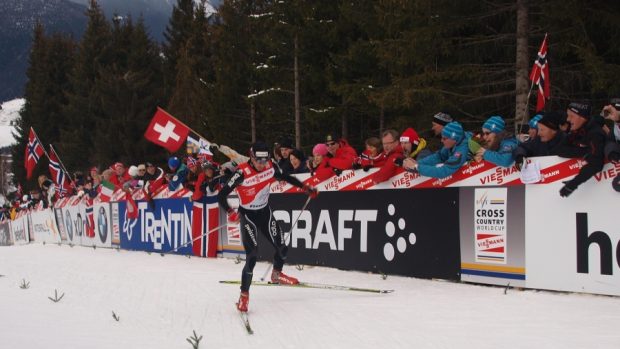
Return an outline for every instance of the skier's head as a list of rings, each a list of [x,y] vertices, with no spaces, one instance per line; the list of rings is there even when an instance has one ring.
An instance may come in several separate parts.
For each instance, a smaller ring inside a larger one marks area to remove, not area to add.
[[[263,169],[270,157],[269,148],[265,142],[258,141],[252,145],[250,149],[250,154],[251,160],[256,169],[261,170]]]

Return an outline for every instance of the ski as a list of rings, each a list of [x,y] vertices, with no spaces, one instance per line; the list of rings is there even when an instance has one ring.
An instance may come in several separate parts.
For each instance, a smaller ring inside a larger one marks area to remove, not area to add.
[[[360,292],[377,293],[385,294],[394,292],[394,290],[386,289],[382,289],[364,288],[339,285],[322,284],[318,283],[300,282],[299,284],[293,285],[280,284],[269,282],[257,281],[253,281],[252,284],[254,286],[273,286],[306,288],[321,289],[333,290],[348,291]],[[239,285],[241,281],[233,280],[223,280],[219,282],[223,284],[228,284]]]
[[[247,312],[236,311],[238,312],[241,319],[246,330],[249,335],[253,335],[254,333],[252,329],[249,321],[249,317],[247,313]]]

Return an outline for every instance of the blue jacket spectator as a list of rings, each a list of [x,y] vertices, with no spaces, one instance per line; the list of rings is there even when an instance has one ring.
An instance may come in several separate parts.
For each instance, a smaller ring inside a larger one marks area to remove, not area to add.
[[[168,179],[168,187],[170,191],[174,191],[182,187],[182,186],[187,179],[188,173],[188,169],[186,165],[182,163],[177,157],[171,157],[168,161],[168,166],[173,173],[167,175]]]
[[[502,117],[498,116],[492,116],[483,124],[482,131],[482,140],[484,141],[484,145],[478,150],[474,156],[475,161],[486,160],[498,166],[508,167],[514,163],[513,151],[518,147],[518,142],[516,138],[505,132],[505,123]]]
[[[468,159],[468,142],[471,137],[471,133],[465,133],[460,123],[456,122],[451,122],[445,125],[441,133],[442,137],[441,140],[443,144],[442,149],[422,159],[415,164],[414,169],[416,168],[420,175],[436,178],[444,178],[449,176],[456,172]]]

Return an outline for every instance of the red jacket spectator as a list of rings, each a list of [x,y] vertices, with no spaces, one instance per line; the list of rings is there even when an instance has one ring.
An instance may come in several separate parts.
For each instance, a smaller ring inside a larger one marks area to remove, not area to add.
[[[364,150],[359,158],[359,161],[362,168],[371,167],[382,167],[385,163],[387,159],[387,155],[383,152],[378,154],[374,154],[368,149]]]
[[[127,171],[122,163],[118,162],[111,166],[111,168],[114,172],[110,177],[110,182],[114,184],[116,189],[118,189],[122,188],[123,184],[127,181],[131,180],[131,178]]]
[[[328,147],[331,156],[329,159],[329,165],[340,170],[352,169],[357,153],[354,148],[351,147],[346,140],[340,139],[337,141],[334,140],[331,135],[328,135],[325,143]]]
[[[311,170],[312,175],[316,177],[318,180],[322,181],[333,176],[335,173],[333,168],[329,166],[327,156],[328,152],[328,148],[325,144],[319,143],[313,149],[313,158],[312,162],[309,162],[308,166]]]
[[[382,140],[384,148],[384,153],[386,157],[386,160],[382,167],[373,176],[374,183],[377,184],[387,180],[395,175],[399,166],[395,162],[395,160],[404,158],[403,150],[399,142],[399,133],[394,130],[386,130],[383,134]]]

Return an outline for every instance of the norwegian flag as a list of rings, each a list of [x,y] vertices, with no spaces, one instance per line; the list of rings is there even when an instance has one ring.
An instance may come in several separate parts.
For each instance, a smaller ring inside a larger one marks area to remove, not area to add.
[[[192,248],[194,256],[213,257],[217,257],[218,238],[219,216],[219,205],[217,202],[217,194],[213,196],[208,196],[205,200],[193,201],[192,216],[192,238],[196,240],[192,244]]]
[[[184,124],[162,109],[158,107],[156,112],[145,133],[145,138],[152,142],[161,146],[173,153],[177,151],[184,143],[189,133],[190,129]]]
[[[27,179],[30,179],[33,171],[40,158],[45,152],[45,151],[35,132],[31,126],[30,130],[28,144],[25,151],[25,166],[27,173]]]
[[[62,198],[71,195],[71,186],[68,178],[65,172],[62,168],[58,156],[53,148],[50,144],[49,161],[49,168],[50,174],[56,185],[56,192],[57,198]]]
[[[529,77],[533,84],[538,85],[537,102],[536,111],[540,111],[544,109],[546,100],[550,98],[550,90],[549,67],[547,60],[547,33],[539,49],[537,58],[534,63]]]

